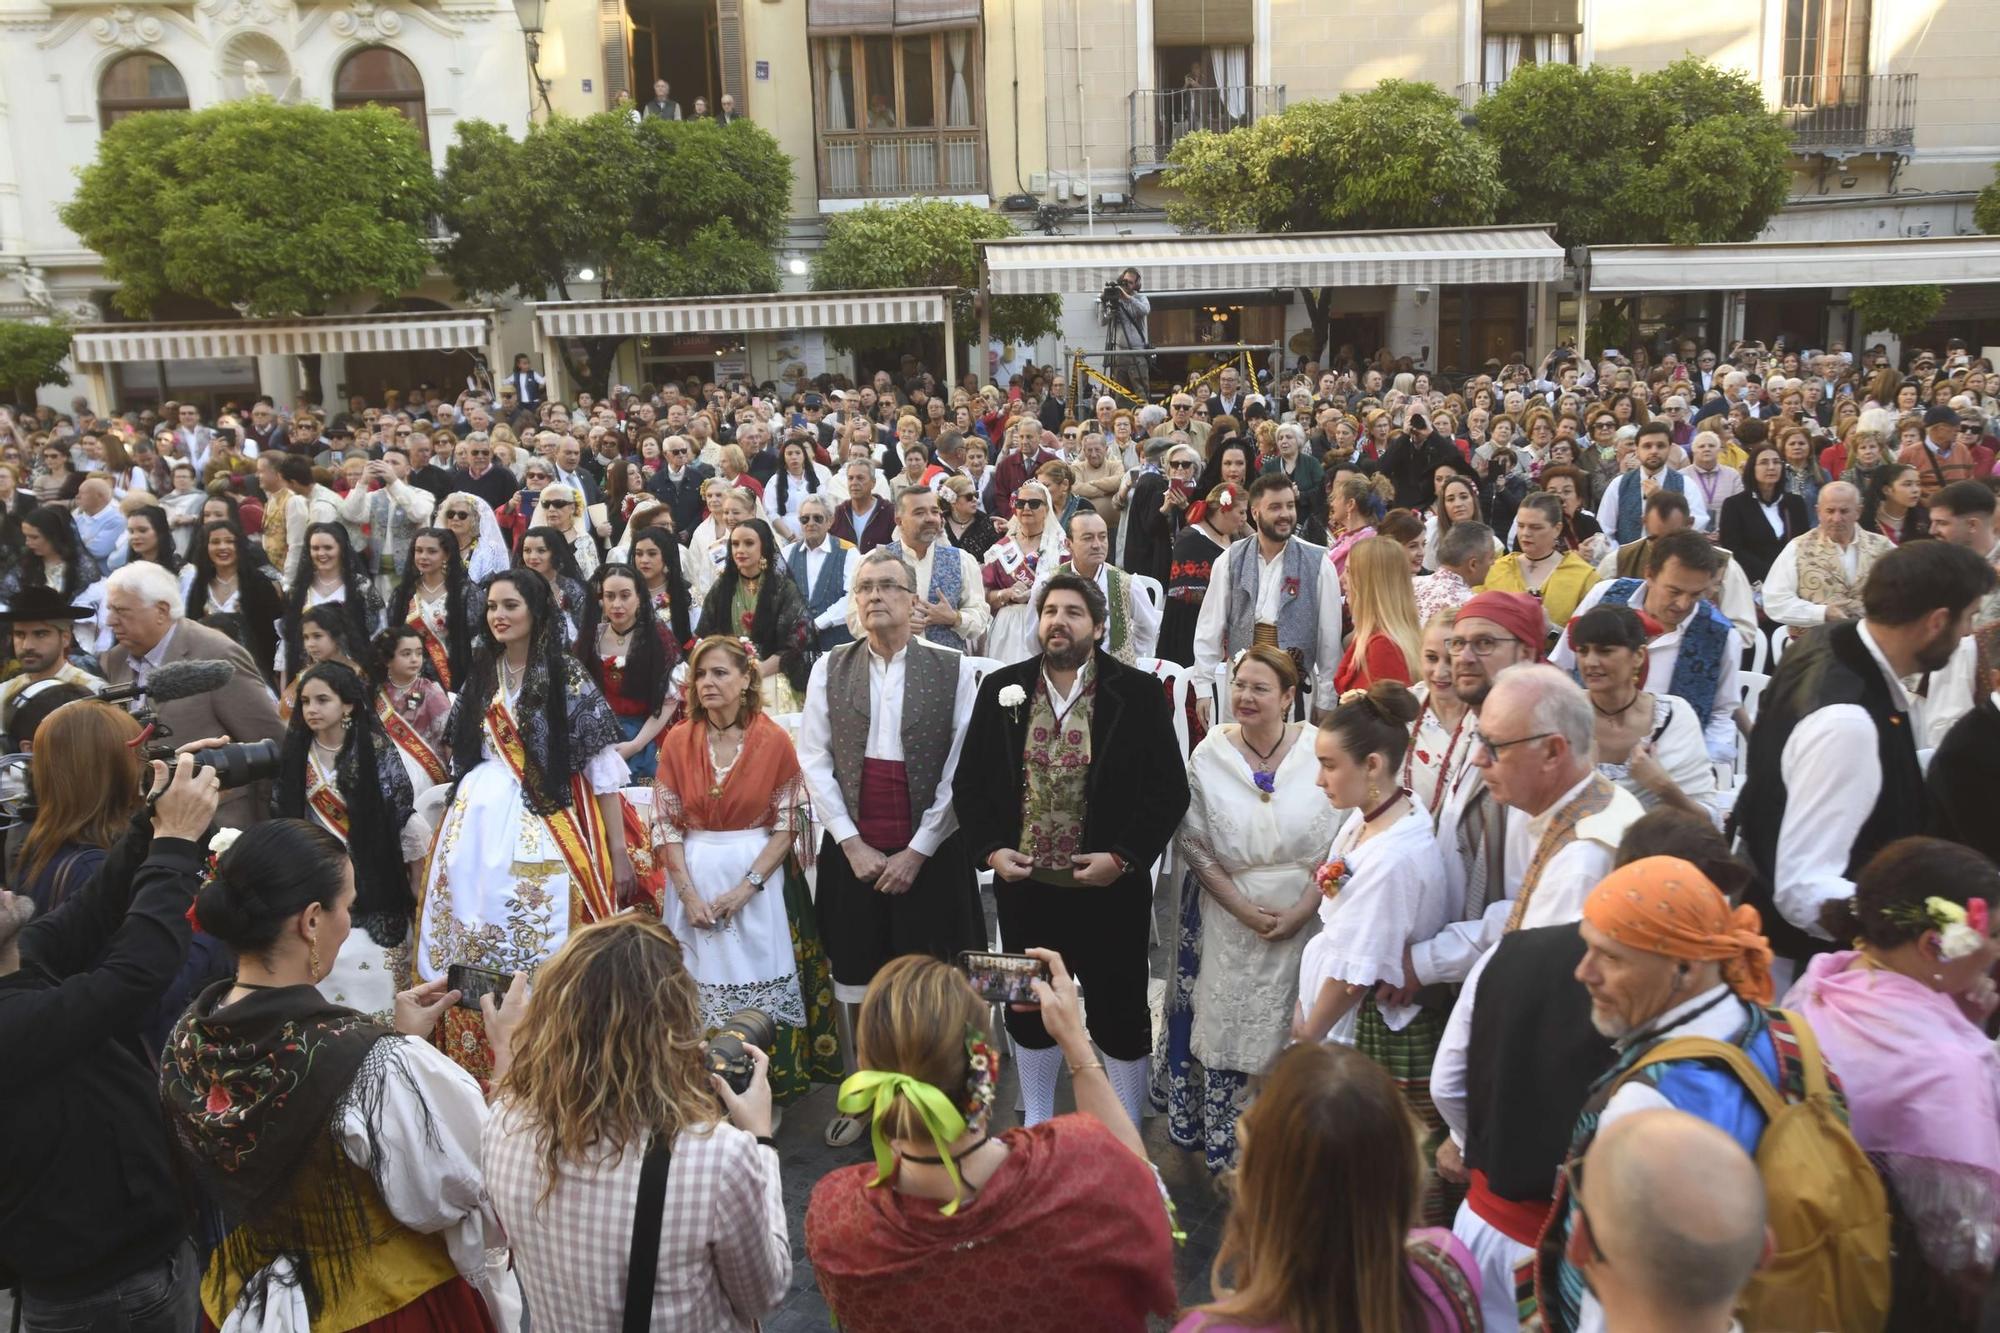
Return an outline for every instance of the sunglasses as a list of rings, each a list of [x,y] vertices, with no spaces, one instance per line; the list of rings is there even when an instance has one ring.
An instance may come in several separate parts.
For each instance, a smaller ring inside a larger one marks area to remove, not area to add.
[[[1046,502],[1040,499],[1030,498],[1026,498],[1015,501],[1015,508],[1022,510],[1039,510],[1046,507]]]

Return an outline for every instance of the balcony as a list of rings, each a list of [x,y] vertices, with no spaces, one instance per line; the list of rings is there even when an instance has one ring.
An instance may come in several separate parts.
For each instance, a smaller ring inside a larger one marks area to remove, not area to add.
[[[1198,131],[1226,132],[1285,109],[1285,85],[1247,85],[1225,88],[1140,89],[1129,94],[1130,142],[1130,167],[1133,178],[1160,171],[1166,166],[1169,152],[1181,138]]]
[[[1917,77],[1916,73],[1839,76],[1784,76],[1778,111],[1790,131],[1794,151],[1835,157],[1876,152],[1906,154],[1913,148]]]
[[[981,194],[985,189],[981,130],[975,127],[938,129],[831,131],[819,130],[819,179],[823,198],[897,198],[911,196]]]
[[[1457,85],[1456,95],[1462,107],[1467,111],[1472,111],[1482,99],[1496,91],[1501,85],[1501,81],[1475,81]]]

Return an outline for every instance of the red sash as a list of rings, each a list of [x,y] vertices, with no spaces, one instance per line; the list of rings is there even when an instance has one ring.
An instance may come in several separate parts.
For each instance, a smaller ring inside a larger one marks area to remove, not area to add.
[[[617,910],[612,885],[609,844],[595,800],[581,774],[571,776],[572,806],[541,817],[557,845],[560,853],[571,874],[573,901],[585,923],[606,919]],[[510,711],[499,696],[488,705],[484,718],[487,731],[516,780],[526,786],[525,747]]]
[[[413,596],[406,621],[419,632],[427,656],[443,689],[450,691],[453,687],[449,663],[449,651],[445,644],[437,635]]]
[[[394,706],[386,693],[378,691],[376,697],[376,711],[385,731],[399,748],[416,760],[433,784],[449,782],[450,774],[441,757]]]
[[[318,780],[308,795],[307,803],[345,845],[350,839],[350,823],[347,808],[333,784]]]

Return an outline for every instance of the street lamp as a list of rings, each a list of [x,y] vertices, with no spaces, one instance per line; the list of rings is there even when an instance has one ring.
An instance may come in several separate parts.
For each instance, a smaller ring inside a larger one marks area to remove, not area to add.
[[[553,114],[548,94],[549,84],[540,74],[538,66],[541,37],[544,31],[544,17],[546,0],[513,0],[524,37],[532,81],[546,112]]]

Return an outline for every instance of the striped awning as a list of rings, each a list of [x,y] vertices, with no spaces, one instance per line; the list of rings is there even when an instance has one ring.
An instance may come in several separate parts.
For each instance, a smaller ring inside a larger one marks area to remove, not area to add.
[[[834,327],[944,323],[952,288],[899,290],[839,291],[646,300],[554,302],[536,304],[534,313],[544,337],[620,337],[792,330]]]
[[[73,333],[72,356],[78,364],[248,358],[264,355],[304,355],[324,353],[396,352],[487,347],[494,315],[490,308],[255,320],[231,320],[176,324],[98,324],[79,326]]]
[[[1561,279],[1565,255],[1543,226],[1517,226],[1439,230],[1260,235],[1131,235],[1114,237],[1022,237],[980,242],[993,294],[1097,293],[1125,267],[1138,267],[1147,291],[1190,291],[1295,287],[1538,282]]]
[[[1977,235],[1822,241],[1776,241],[1690,246],[1608,246],[1589,249],[1588,288],[1593,293],[1750,290],[1938,284],[1949,286],[2000,282],[2000,236]]]

